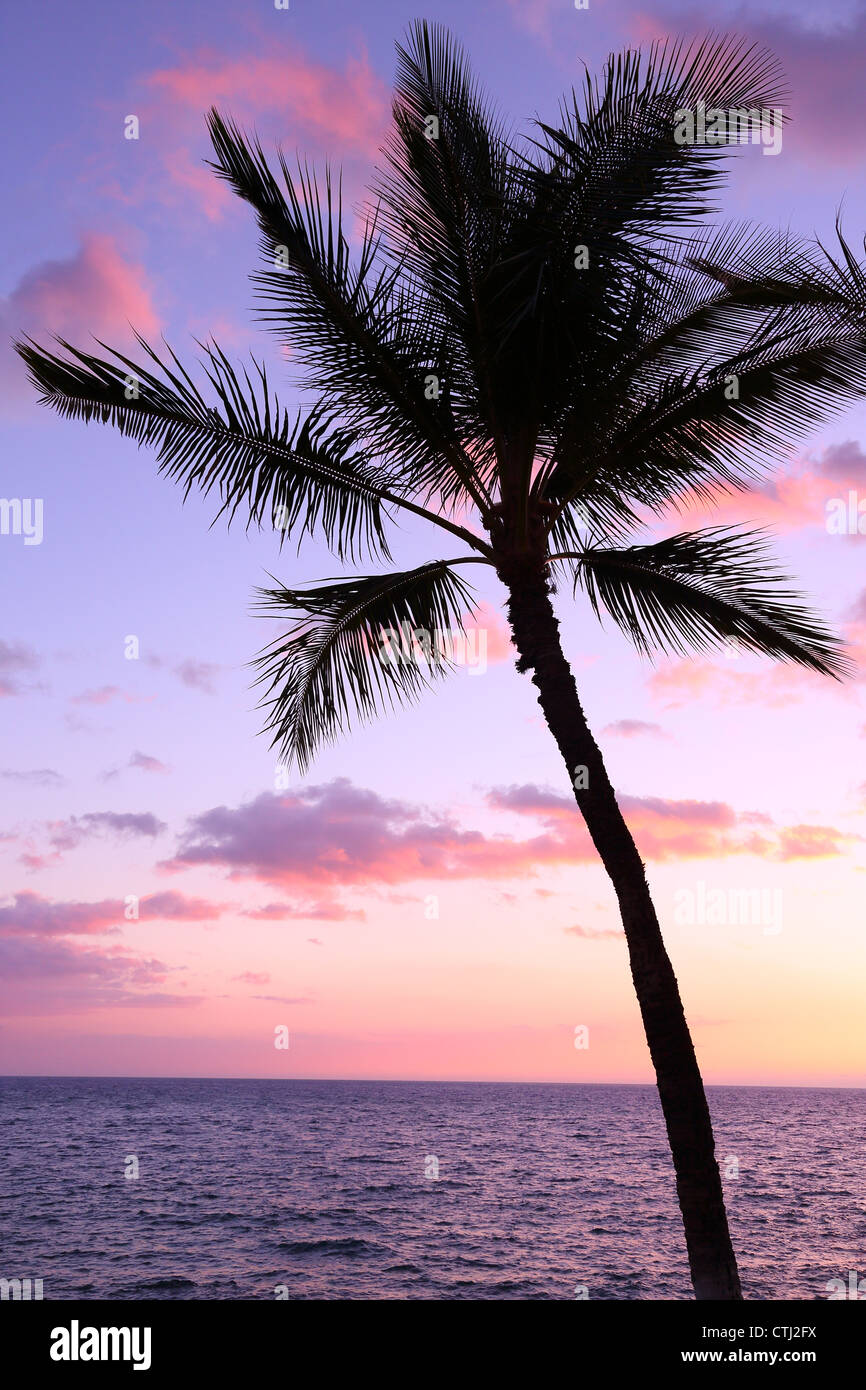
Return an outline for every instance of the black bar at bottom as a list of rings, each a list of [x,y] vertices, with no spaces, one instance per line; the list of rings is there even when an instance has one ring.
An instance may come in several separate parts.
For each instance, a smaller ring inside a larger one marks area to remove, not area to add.
[[[4,1363],[59,1381],[109,1374],[162,1385],[185,1373],[227,1375],[280,1367],[294,1378],[305,1364],[304,1380],[342,1365],[354,1375],[391,1370],[411,1379],[421,1369],[427,1378],[439,1363],[444,1374],[467,1373],[477,1366],[486,1379],[501,1360],[514,1376],[513,1356],[534,1360],[538,1373],[554,1354],[577,1373],[590,1365],[614,1374],[638,1371],[700,1373],[708,1366],[761,1366],[772,1371],[797,1367],[827,1376],[860,1364],[866,1323],[862,1312],[841,1301],[740,1304],[576,1301],[566,1303],[446,1302],[198,1302],[181,1300],[140,1302],[0,1302],[0,1334]]]

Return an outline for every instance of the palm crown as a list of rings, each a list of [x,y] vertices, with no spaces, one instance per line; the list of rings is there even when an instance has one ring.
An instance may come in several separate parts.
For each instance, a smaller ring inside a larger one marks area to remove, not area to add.
[[[644,650],[684,651],[729,641],[839,677],[846,670],[840,644],[784,585],[760,531],[714,527],[637,545],[637,529],[665,510],[745,487],[761,478],[771,459],[836,406],[866,391],[866,275],[838,230],[839,251],[747,225],[706,225],[730,148],[682,146],[674,141],[674,113],[701,98],[716,107],[774,108],[782,100],[777,70],[768,55],[725,38],[616,57],[529,140],[507,129],[471,76],[462,52],[446,32],[418,23],[400,48],[391,130],[359,249],[351,255],[337,182],[284,161],[272,170],[259,143],[214,110],[209,117],[215,170],[257,213],[264,267],[255,277],[269,325],[289,343],[314,407],[294,419],[275,398],[264,367],[235,369],[216,343],[203,347],[207,387],[198,387],[170,348],[162,356],[140,339],[146,366],[111,350],[105,359],[63,343],[63,358],[29,341],[18,345],[44,400],[69,417],[109,422],[140,443],[156,446],[160,470],[183,485],[219,495],[221,512],[296,538],[321,537],[341,559],[388,561],[388,525],[407,512],[446,530],[462,552],[403,573],[381,572],[299,590],[278,586],[260,591],[264,610],[288,619],[288,631],[256,658],[268,727],[282,754],[306,765],[320,740],[335,737],[356,711],[364,718],[421,690],[445,662],[383,662],[375,655],[382,629],[455,627],[473,599],[460,564],[488,563],[509,585],[522,565],[569,577]]]

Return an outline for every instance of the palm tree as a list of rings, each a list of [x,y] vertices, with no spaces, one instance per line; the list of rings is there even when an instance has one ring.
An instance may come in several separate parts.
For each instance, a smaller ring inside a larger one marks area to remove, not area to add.
[[[488,565],[505,586],[512,639],[563,759],[580,812],[616,892],[670,1145],[696,1298],[742,1298],[701,1075],[641,861],[580,703],[550,597],[565,578],[645,652],[682,653],[730,643],[840,678],[846,671],[841,645],[786,586],[759,531],[712,527],[638,545],[634,533],[666,512],[745,488],[764,475],[784,446],[866,389],[866,276],[837,229],[840,251],[748,226],[707,223],[731,147],[681,145],[674,138],[674,114],[703,98],[709,108],[778,108],[780,75],[768,54],[723,37],[622,54],[562,105],[557,126],[537,123],[531,140],[508,130],[474,80],[462,51],[446,30],[416,23],[398,52],[393,120],[358,251],[353,258],[343,226],[339,183],[279,158],[275,172],[255,139],[214,110],[208,117],[217,173],[256,211],[264,268],[254,276],[270,326],[289,343],[314,407],[293,420],[273,395],[264,366],[236,370],[216,344],[202,345],[208,386],[197,387],[170,348],[161,355],[139,338],[145,366],[105,346],[107,359],[60,342],[61,357],[28,340],[17,345],[43,401],[71,419],[100,420],[156,450],[161,473],[220,497],[219,513],[322,538],[341,560],[367,555],[375,572],[313,587],[260,589],[263,611],[288,620],[288,630],[256,658],[266,727],[281,755],[305,769],[319,744],[398,702],[416,698],[450,663],[422,653],[412,662],[384,658],[383,632],[454,629],[473,602],[462,564]],[[402,572],[387,571],[387,527],[402,515],[433,524],[461,553]]]

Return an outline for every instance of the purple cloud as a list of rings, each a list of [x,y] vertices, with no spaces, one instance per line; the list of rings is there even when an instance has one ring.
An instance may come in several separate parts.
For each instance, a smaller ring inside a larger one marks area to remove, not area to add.
[[[18,679],[20,674],[35,671],[41,664],[41,659],[35,649],[22,642],[10,643],[0,639],[0,697],[20,694],[23,688]]]
[[[301,903],[273,902],[258,908],[243,910],[242,915],[257,920],[267,920],[276,921],[296,919],[341,921],[346,920],[366,920],[366,913],[362,910],[350,909],[336,900],[319,900],[313,902]]]
[[[0,1004],[5,1015],[63,1015],[94,1008],[183,1008],[201,1003],[201,996],[171,993],[161,989],[170,973],[170,968],[157,959],[136,957],[121,952],[80,948],[68,942],[37,938],[0,938]]]
[[[66,784],[66,780],[63,776],[52,769],[43,768],[43,769],[22,770],[6,769],[0,771],[0,776],[6,779],[44,787],[58,787]]]
[[[50,843],[57,851],[66,851],[75,848],[85,840],[107,831],[121,838],[132,838],[136,837],[155,838],[168,827],[151,813],[128,813],[98,812],[88,813],[51,825]]]
[[[95,934],[116,933],[123,915],[124,903],[120,900],[104,900],[97,902],[84,902],[68,901],[52,902],[36,893],[25,891],[15,895],[12,906],[0,907],[0,935],[27,935],[49,936],[69,934]]]
[[[137,768],[149,773],[166,773],[170,770],[168,766],[156,758],[136,750],[129,759],[128,767]]]

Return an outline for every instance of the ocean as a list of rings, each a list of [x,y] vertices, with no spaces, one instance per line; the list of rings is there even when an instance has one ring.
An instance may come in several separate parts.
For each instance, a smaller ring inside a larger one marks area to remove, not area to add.
[[[0,1093],[0,1278],[42,1279],[44,1299],[335,1299],[676,1300],[692,1298],[666,1138],[656,1093],[650,1086],[244,1080],[2,1078]],[[747,1299],[827,1299],[829,1279],[866,1278],[866,1090],[712,1087],[709,1094],[735,1247]]]

